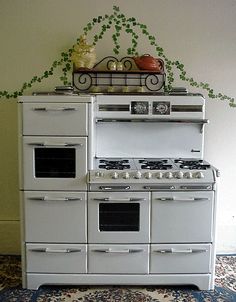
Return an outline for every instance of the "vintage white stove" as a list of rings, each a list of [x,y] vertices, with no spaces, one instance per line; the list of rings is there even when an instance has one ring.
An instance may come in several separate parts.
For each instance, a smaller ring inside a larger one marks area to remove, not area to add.
[[[219,172],[203,159],[204,141],[204,128],[208,121],[205,117],[205,100],[200,94],[176,94],[82,95],[65,95],[52,94],[23,97],[19,98],[20,126],[21,182],[20,186],[22,205],[22,237],[23,287],[34,289],[43,284],[112,284],[195,285],[200,289],[214,289],[216,192],[216,178]]]

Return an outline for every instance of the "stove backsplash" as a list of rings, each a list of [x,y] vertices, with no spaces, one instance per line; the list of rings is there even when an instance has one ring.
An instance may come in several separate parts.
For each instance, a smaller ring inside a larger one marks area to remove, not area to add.
[[[118,158],[180,158],[193,158],[202,159],[204,147],[204,125],[208,122],[205,118],[205,110],[204,99],[199,95],[182,97],[178,96],[113,96],[102,95],[97,97],[93,112],[94,116],[94,121],[93,125],[94,131],[94,153],[96,158]]]

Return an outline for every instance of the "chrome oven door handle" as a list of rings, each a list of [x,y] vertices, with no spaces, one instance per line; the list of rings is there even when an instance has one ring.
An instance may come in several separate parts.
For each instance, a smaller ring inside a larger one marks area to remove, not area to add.
[[[51,112],[56,111],[76,111],[77,109],[73,107],[64,107],[52,108],[40,107],[36,107],[31,109],[34,111],[41,111],[46,112],[53,111]]]
[[[80,143],[51,143],[39,142],[37,143],[28,143],[29,146],[42,147],[81,147],[84,145]]]
[[[50,198],[46,196],[39,196],[37,197],[30,197],[27,199],[34,201],[42,201],[46,202],[57,201],[55,202],[60,201],[64,201],[68,202],[73,201],[81,201],[82,199],[83,198],[71,197],[63,197],[59,198],[61,197]]]
[[[81,143],[52,143],[40,142],[37,142],[33,143],[28,143],[29,146],[44,147],[75,147],[77,146],[80,147],[84,145]]]
[[[106,202],[104,201],[110,202],[108,201],[123,202],[133,202],[144,201],[147,199],[143,198],[125,198],[121,199],[108,197],[106,198],[94,198],[93,200],[97,201],[101,201]]]

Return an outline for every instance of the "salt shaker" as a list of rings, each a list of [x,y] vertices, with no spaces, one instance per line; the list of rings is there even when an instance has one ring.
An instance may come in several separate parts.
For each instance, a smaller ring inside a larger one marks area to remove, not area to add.
[[[116,66],[116,70],[121,71],[123,70],[123,66],[124,67],[122,62],[118,62]]]
[[[116,62],[113,61],[109,63],[109,70],[113,71],[117,69],[117,65]]]

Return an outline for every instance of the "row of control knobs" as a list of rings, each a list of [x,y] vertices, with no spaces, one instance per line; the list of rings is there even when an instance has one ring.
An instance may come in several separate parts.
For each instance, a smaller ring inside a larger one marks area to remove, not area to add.
[[[174,178],[179,179],[185,178],[188,179],[194,178],[199,179],[204,178],[204,174],[201,172],[189,172],[191,171],[184,172],[180,171],[174,172],[154,172],[156,173],[149,172],[141,173],[140,171],[132,172],[133,173],[125,172],[119,173],[115,171],[109,174],[109,177],[113,179],[120,179],[118,178],[128,179],[132,178],[137,179],[143,179],[141,178],[150,179],[154,178],[161,179],[163,178],[170,179]],[[104,177],[104,173],[99,171],[95,173],[95,177]]]

